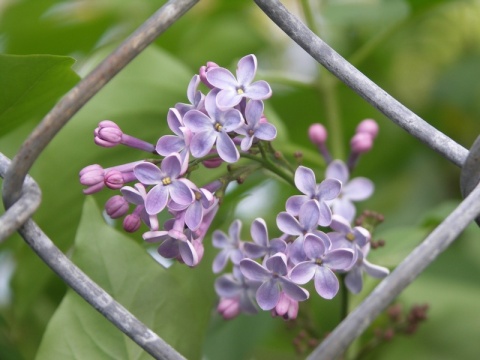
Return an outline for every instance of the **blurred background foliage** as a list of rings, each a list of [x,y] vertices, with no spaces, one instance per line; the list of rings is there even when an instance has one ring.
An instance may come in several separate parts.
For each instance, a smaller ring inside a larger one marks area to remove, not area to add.
[[[317,179],[322,177],[325,166],[306,136],[310,123],[322,122],[331,130],[330,147],[337,157],[347,157],[348,143],[358,122],[365,118],[376,118],[381,128],[373,151],[363,156],[354,175],[370,177],[376,185],[375,196],[359,205],[359,210],[369,209],[384,214],[386,219],[373,237],[386,240],[386,246],[371,253],[373,262],[393,268],[460,202],[459,169],[400,129],[344,85],[321,69],[249,0],[202,0],[111,82],[70,121],[39,158],[31,172],[42,188],[43,202],[34,219],[62,250],[66,251],[83,270],[112,293],[122,303],[190,359],[294,359],[306,356],[295,352],[293,341],[305,327],[319,340],[335,327],[339,316],[339,300],[325,301],[314,296],[301,306],[305,315],[292,324],[261,314],[225,322],[214,313],[215,299],[211,261],[217,252],[207,242],[205,260],[193,271],[176,263],[167,271],[149,259],[140,234],[121,234],[103,222],[99,212],[108,196],[107,192],[93,196],[96,202],[84,202],[77,174],[86,165],[98,163],[106,167],[142,158],[142,154],[123,148],[104,149],[93,146],[92,131],[103,118],[116,121],[126,133],[154,142],[166,132],[166,112],[177,102],[185,102],[188,81],[209,60],[233,70],[237,60],[248,53],[256,54],[260,63],[257,77],[269,80],[275,94],[266,103],[266,115],[280,130],[274,146],[290,158],[296,150],[304,153],[304,163],[317,171]],[[375,82],[453,140],[469,148],[480,131],[480,0],[289,0],[284,4],[302,18],[305,3],[312,9],[312,22],[321,37]],[[164,0],[0,0],[0,53],[22,57],[0,56],[0,151],[12,158],[30,132],[63,93],[90,70],[161,5]],[[129,341],[67,288],[16,235],[0,246],[0,359],[147,358]],[[426,359],[477,358],[480,329],[479,230],[473,225],[396,300],[405,307],[429,303],[428,320],[413,337],[397,336],[365,355],[366,359],[399,358]],[[262,216],[268,222],[271,236],[277,235],[275,215],[284,209],[285,199],[296,191],[264,172],[231,189],[213,225],[225,231],[236,216],[242,218],[244,237],[248,238],[251,219]],[[354,344],[350,356],[369,342],[373,328]],[[369,280],[362,294],[350,297],[354,307],[377,282]],[[219,173],[202,170],[197,179],[211,180]],[[17,104],[13,93],[23,100]],[[374,326],[382,326],[382,316]]]

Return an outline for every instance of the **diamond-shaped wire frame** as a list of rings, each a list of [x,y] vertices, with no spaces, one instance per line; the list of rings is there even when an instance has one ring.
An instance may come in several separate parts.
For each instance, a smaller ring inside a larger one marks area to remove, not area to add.
[[[195,4],[199,0],[171,0],[150,18],[95,69],[67,94],[49,113],[25,142],[11,164],[4,156],[0,157],[1,176],[5,178],[3,189],[4,202],[7,211],[1,219],[10,223],[17,201],[20,197],[26,174],[41,152],[66,122],[112,78],[149,44]],[[461,168],[466,160],[468,151],[427,123],[388,94],[356,69],[308,29],[301,21],[296,18],[277,0],[254,0],[261,9],[290,37],[307,51],[311,56],[395,123]],[[313,359],[331,359],[340,356],[354,339],[362,333],[389,303],[419,275],[441,252],[446,249],[465,228],[480,212],[480,188],[478,184],[461,204],[385,279],[373,291],[329,336],[308,358]],[[156,359],[179,359],[183,357],[126,310],[76,267],[43,233],[33,221],[29,220],[18,230],[33,249],[62,279],[116,326]],[[31,179],[27,179],[26,185],[35,187]],[[13,226],[19,226],[26,219],[22,219]]]

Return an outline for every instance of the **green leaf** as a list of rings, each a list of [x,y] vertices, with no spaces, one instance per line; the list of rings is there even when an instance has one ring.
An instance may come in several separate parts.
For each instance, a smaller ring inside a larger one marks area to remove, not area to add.
[[[89,198],[85,203],[82,216],[75,243],[75,250],[72,260],[95,281],[124,306],[171,345],[189,359],[199,359],[211,309],[213,284],[205,284],[206,272],[211,272],[208,266],[198,269],[191,269],[179,263],[166,270],[162,267],[140,246],[126,236],[105,224],[93,200]],[[104,318],[74,292],[70,289],[49,323],[36,360],[51,359],[150,359],[150,356]]]
[[[64,93],[78,82],[79,77],[71,68],[75,60],[69,57],[46,55],[35,55],[21,56],[0,54],[0,135],[4,134],[27,121],[33,120],[38,121],[48,112]]]

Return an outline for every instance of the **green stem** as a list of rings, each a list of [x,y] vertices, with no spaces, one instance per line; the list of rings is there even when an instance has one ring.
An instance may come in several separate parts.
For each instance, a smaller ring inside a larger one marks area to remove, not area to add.
[[[284,169],[277,166],[266,157],[260,157],[247,153],[241,153],[240,156],[257,162],[261,164],[262,164],[262,166],[283,179],[293,186],[295,187],[294,179],[293,174],[289,173],[287,173]]]
[[[318,65],[318,76],[315,82],[316,83],[316,87],[319,91],[319,97],[324,101],[325,107],[325,113],[329,136],[329,142],[333,158],[344,158],[344,143],[341,122],[340,108],[338,103],[337,88],[338,81],[335,77],[319,64]],[[308,26],[314,33],[320,36],[319,29],[317,26],[308,0],[300,0],[305,19]]]
[[[341,274],[340,277],[340,294],[341,298],[340,313],[340,322],[344,320],[347,316],[348,315],[349,299],[349,295],[348,290],[345,284],[345,274]]]

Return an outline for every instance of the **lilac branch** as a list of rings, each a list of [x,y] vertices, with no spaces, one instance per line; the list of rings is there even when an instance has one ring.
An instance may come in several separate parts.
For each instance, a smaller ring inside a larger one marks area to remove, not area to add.
[[[318,37],[304,24],[287,10],[279,0],[254,0],[261,9],[289,36],[317,61],[332,73],[395,123],[459,167],[463,165],[468,154],[467,150],[426,122],[387,93],[348,62]]]
[[[195,4],[200,0],[170,0],[145,22],[110,55],[103,61],[87,76],[66,94],[46,116],[25,142],[13,160],[11,165],[6,174],[3,186],[3,197],[6,208],[12,205],[20,196],[21,188],[27,173],[37,158],[46,146],[56,134],[72,117],[76,112],[122,69],[171,25]]]
[[[67,258],[42,231],[33,220],[28,219],[18,230],[27,243],[50,268],[84,299],[125,334],[156,359],[185,359],[182,355],[177,352],[154,332],[146,326],[115,300]],[[7,215],[17,210],[17,204],[25,198],[33,203],[32,208],[36,208],[35,204],[41,200],[36,198],[40,195],[39,187],[33,179],[28,176],[23,188],[27,190],[22,196],[20,200],[11,207],[1,219],[9,222]],[[0,154],[0,177],[4,177],[10,162],[8,158]],[[17,223],[14,221],[10,224],[6,223],[7,227]],[[3,223],[0,228],[3,233]]]

